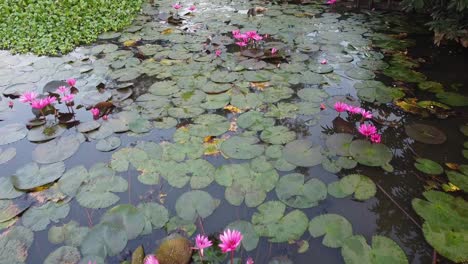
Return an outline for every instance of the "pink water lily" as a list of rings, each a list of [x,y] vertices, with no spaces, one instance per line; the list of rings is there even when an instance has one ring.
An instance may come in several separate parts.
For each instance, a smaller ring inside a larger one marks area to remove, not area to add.
[[[91,108],[90,111],[95,119],[96,118],[99,116],[100,112],[101,111],[97,108]]]
[[[103,115],[102,118],[105,122],[106,121],[108,120],[108,115]]]
[[[74,96],[76,95],[73,94],[68,94],[66,95],[61,98],[61,102],[63,102],[67,104],[73,101],[74,100]]]
[[[50,96],[45,98],[39,99],[37,99],[31,102],[31,104],[32,108],[36,109],[41,110],[47,106],[55,102],[56,100],[56,98],[54,97],[50,97]]]
[[[200,256],[204,257],[204,249],[212,246],[212,242],[209,240],[207,236],[202,235],[198,234],[195,239],[195,242],[196,246],[197,247],[193,248],[199,250],[200,254]]]
[[[381,141],[381,135],[376,133],[376,134],[371,135],[370,138],[371,142],[376,143],[380,143]]]
[[[321,103],[320,106],[320,110],[325,110],[326,108],[325,104]]]
[[[59,86],[55,92],[59,94],[64,95],[70,92],[69,88],[68,88],[64,86],[60,86],[60,88]]]
[[[194,11],[196,10],[196,6],[194,5],[193,5],[188,8],[188,9],[193,12]]]
[[[338,112],[340,112],[338,113],[344,112],[348,109],[348,105],[345,103],[341,102],[336,102],[334,105],[334,109]]]
[[[150,255],[146,256],[144,260],[144,264],[159,264],[159,262],[157,258],[153,255]]]
[[[373,116],[371,112],[364,109],[361,109],[361,110],[360,114],[364,117],[362,118],[371,119]]]
[[[377,133],[377,130],[375,126],[370,124],[361,124],[359,128],[358,129],[359,133],[360,133],[365,136],[368,137]]]
[[[234,43],[240,47],[244,47],[247,46],[247,43],[243,41],[238,42]]]
[[[76,83],[76,80],[73,78],[71,78],[67,80],[67,83],[70,85],[68,86],[74,87]]]
[[[246,262],[246,264],[254,264],[254,262],[252,258],[250,257],[249,257]]]
[[[88,261],[88,264],[96,264],[96,261],[91,262],[93,261]]]
[[[278,50],[276,48],[272,48],[271,51],[272,56],[273,55],[277,53]]]
[[[329,0],[325,3],[331,5],[332,5],[336,3],[336,0]]]
[[[224,233],[219,236],[220,241],[222,242],[219,246],[221,249],[223,253],[235,251],[240,244],[243,238],[243,236],[240,231],[227,229]]]
[[[256,33],[253,37],[252,35],[252,39],[255,41],[260,41],[264,38],[263,37],[257,34]]]
[[[183,6],[179,3],[175,3],[177,4],[173,4],[172,7],[177,10],[181,8]]]
[[[222,51],[220,50],[216,50],[215,53],[216,57],[220,57],[222,53]]]
[[[26,103],[31,103],[36,99],[37,95],[37,93],[33,92],[26,92],[21,95],[19,100],[21,101],[19,102]]]
[[[349,113],[354,114],[360,114],[362,109],[361,107],[356,106],[348,105],[347,109],[346,109]]]
[[[325,59],[323,59],[319,62],[323,65],[324,65],[328,63],[329,62]]]

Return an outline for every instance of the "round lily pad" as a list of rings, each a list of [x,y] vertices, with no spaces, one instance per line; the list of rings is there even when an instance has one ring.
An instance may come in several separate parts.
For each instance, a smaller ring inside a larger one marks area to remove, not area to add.
[[[243,73],[244,77],[245,80],[249,82],[266,82],[270,80],[272,75],[270,72],[261,70],[259,71],[247,71]]]
[[[328,64],[311,64],[310,66],[309,64],[309,69],[314,72],[316,73],[323,74],[330,73],[334,71],[333,66],[332,66]]]
[[[265,118],[263,113],[256,111],[250,111],[240,115],[237,121],[239,127],[250,130],[257,131],[263,130],[268,127],[270,127],[274,125],[275,121],[273,118]]]
[[[269,241],[278,243],[296,240],[300,239],[306,230],[307,230],[308,220],[307,216],[300,210],[293,210],[284,216],[278,221],[272,225],[268,226]]]
[[[167,209],[163,206],[159,204],[155,203],[139,203],[138,208],[145,216],[145,226],[143,230],[142,234],[150,234],[153,229],[158,229],[163,227],[169,220],[169,213]]]
[[[243,234],[242,244],[243,248],[247,251],[251,251],[257,247],[259,241],[259,237],[256,232],[252,224],[249,222],[243,220],[239,220],[229,224],[227,227],[228,228],[232,230],[237,230]]]
[[[102,125],[100,123],[94,120],[86,122],[82,123],[81,123],[77,126],[77,130],[82,133],[86,133],[97,129]]]
[[[433,126],[422,124],[411,124],[409,125],[405,125],[405,131],[408,136],[417,141],[422,143],[429,144],[441,144],[445,142],[447,138],[444,132]]]
[[[96,144],[96,149],[100,151],[107,152],[117,149],[121,144],[121,141],[119,137],[112,136],[107,138],[99,140]]]
[[[317,102],[321,103],[322,102],[328,97],[328,93],[327,93],[323,90],[316,88],[304,88],[306,89],[299,90],[297,93],[298,97],[309,102]]]
[[[260,138],[265,142],[272,144],[284,144],[289,142],[295,139],[296,138],[296,134],[294,131],[290,131],[287,127],[281,126],[275,126],[267,128],[261,132]]]
[[[29,229],[22,226],[13,226],[8,232],[4,232],[0,237],[0,255],[2,258],[2,262],[7,263],[14,263],[16,264],[25,263],[28,257],[28,251],[33,242],[34,238],[34,233]]]
[[[13,123],[15,124],[11,124],[3,125],[0,129],[0,145],[3,145],[15,142],[22,139],[28,134],[28,130],[26,129],[25,125],[17,123]]]
[[[354,140],[350,145],[349,151],[351,155],[355,160],[361,164],[369,166],[384,166],[392,160],[393,154],[389,148],[383,144],[373,144],[366,140]]]
[[[431,160],[422,158],[418,158],[414,164],[415,167],[420,171],[427,174],[436,175],[442,174],[444,171],[443,167],[437,163]]]
[[[3,164],[4,164],[13,159],[16,155],[16,148],[10,147],[4,150],[0,148],[0,165]]]
[[[328,189],[331,195],[337,198],[343,198],[354,193],[355,199],[360,200],[366,200],[372,197],[376,194],[376,187],[374,183],[371,179],[366,176],[358,174],[352,174],[344,177],[337,183],[339,184],[333,183],[329,184]]]
[[[0,199],[12,199],[17,198],[24,194],[25,193],[16,189],[15,188],[12,183],[12,177],[10,176],[2,176],[4,177],[0,177]]]
[[[36,163],[29,163],[25,165],[21,168],[17,170],[15,174],[12,178],[12,183],[17,189],[24,190],[32,189],[53,182],[62,176],[62,175],[65,170],[65,163],[61,162],[40,166]]]
[[[212,72],[210,76],[211,81],[215,82],[216,83],[229,83],[233,82],[239,78],[238,74],[233,72],[221,71],[214,71],[216,72]]]
[[[53,139],[63,134],[66,130],[66,128],[62,125],[54,125],[50,126],[48,124],[30,129],[27,135],[28,140],[32,142],[46,141],[52,139]]]
[[[296,140],[289,143],[284,147],[283,152],[283,158],[288,162],[298,166],[305,167],[311,167],[320,164],[322,160],[321,147],[319,146],[312,146],[311,142],[307,140]]]
[[[359,234],[348,238],[342,246],[341,253],[346,264],[370,263],[373,264],[384,263],[384,262],[400,264],[407,264],[408,262],[407,258],[403,250],[392,240],[383,236],[373,236],[372,241],[372,248],[368,245],[365,238]]]
[[[116,226],[121,225],[124,230],[126,231],[128,239],[133,239],[137,237],[141,234],[145,225],[145,217],[142,211],[132,205],[128,204],[122,204],[114,207],[108,210],[101,218],[100,223],[105,224],[114,225]]]
[[[65,218],[69,213],[71,207],[67,204],[60,204],[49,202],[39,207],[33,207],[31,208],[23,214],[22,219],[23,225],[29,228],[33,231],[41,231],[46,229],[48,225],[52,222],[57,223],[61,219]]]
[[[36,162],[44,164],[53,163],[65,160],[72,156],[78,149],[85,139],[82,134],[79,133],[75,135],[64,136],[45,143],[40,144],[36,147],[32,153],[33,159]]]
[[[348,76],[354,79],[359,80],[370,80],[375,78],[375,74],[372,71],[360,68],[351,68],[347,70],[346,69],[345,74]]]
[[[193,190],[195,191],[190,191],[183,194],[177,199],[175,207],[178,216],[185,220],[190,221],[195,221],[198,217],[205,218],[212,214],[220,202],[214,199],[208,192],[197,190]]]
[[[327,188],[324,183],[317,179],[311,179],[304,183],[304,175],[297,173],[293,173],[282,176],[278,182],[275,190],[277,195],[280,200],[289,206],[296,208],[308,208],[313,207],[318,205],[319,201],[324,200],[327,195]]]
[[[264,152],[264,146],[259,144],[259,139],[255,137],[251,136],[233,136],[225,141],[221,144],[220,148],[223,154],[231,158],[238,159],[251,159],[260,155]]]
[[[340,215],[334,214],[326,214],[315,217],[311,220],[309,224],[309,230],[310,234],[314,237],[324,236],[322,244],[328,247],[334,248],[338,248],[342,246],[346,239],[352,236],[352,227],[348,220]]]
[[[326,141],[326,145],[329,151],[338,155],[343,156],[349,156],[349,147],[354,137],[353,135],[345,133],[336,133],[334,134],[329,136]]]
[[[117,225],[106,223],[100,223],[91,229],[83,240],[80,249],[81,253],[85,256],[95,256],[103,258],[106,258],[106,256],[114,256],[120,253],[124,249],[127,244],[128,239],[126,230],[121,224]]]
[[[32,201],[25,199],[19,199],[17,200],[0,200],[0,223],[8,221],[14,218],[23,212],[31,206]]]
[[[75,247],[81,245],[82,241],[89,231],[89,227],[80,227],[78,223],[72,220],[69,223],[58,226],[54,226],[49,229],[48,234],[48,241],[54,244],[59,244],[63,243],[68,246],[73,246]]]

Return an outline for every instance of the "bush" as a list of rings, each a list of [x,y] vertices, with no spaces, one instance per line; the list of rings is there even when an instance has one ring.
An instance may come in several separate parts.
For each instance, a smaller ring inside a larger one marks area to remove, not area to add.
[[[140,8],[142,0],[0,0],[0,48],[10,49],[14,52],[26,52],[30,51],[39,55],[54,55],[69,52],[77,45],[94,41],[101,32],[112,30],[118,30],[130,23]]]
[[[411,11],[415,10],[430,13],[432,21],[427,24],[434,33],[434,41],[438,46],[443,39],[454,40],[460,43],[465,47],[468,47],[468,0],[404,0],[402,4],[407,11]]]

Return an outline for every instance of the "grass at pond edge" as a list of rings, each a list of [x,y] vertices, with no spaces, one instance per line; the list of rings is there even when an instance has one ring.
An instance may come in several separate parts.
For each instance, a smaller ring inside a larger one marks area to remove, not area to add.
[[[71,0],[5,0],[0,2],[0,49],[9,49],[15,53],[33,52],[38,55],[57,55],[69,52],[77,45],[90,43],[94,41],[100,33],[107,31],[113,31],[121,29],[131,23],[140,9],[143,0],[83,0],[79,1]]]

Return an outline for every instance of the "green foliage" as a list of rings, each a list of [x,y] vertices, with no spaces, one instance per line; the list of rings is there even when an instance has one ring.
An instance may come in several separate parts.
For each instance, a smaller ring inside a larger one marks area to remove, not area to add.
[[[84,0],[80,1],[68,0],[55,1],[51,0],[5,0],[0,2],[0,36],[0,48],[10,49],[14,52],[26,52],[31,51],[39,55],[65,53],[70,51],[77,45],[94,41],[101,32],[117,30],[129,25],[140,8],[142,0]]]
[[[426,24],[434,31],[434,44],[435,42],[438,46],[443,39],[454,40],[461,43],[464,47],[468,47],[468,32],[467,28],[468,14],[468,1],[464,0],[405,0],[401,3],[407,11],[411,11],[415,10],[430,13],[433,20]]]

